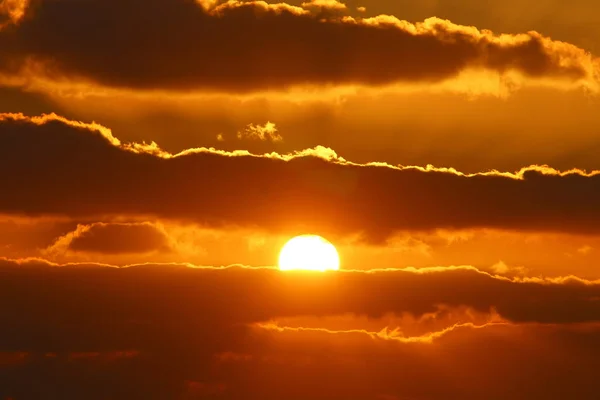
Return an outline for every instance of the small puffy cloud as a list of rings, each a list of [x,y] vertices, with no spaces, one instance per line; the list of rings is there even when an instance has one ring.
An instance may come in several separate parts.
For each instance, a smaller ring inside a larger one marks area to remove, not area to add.
[[[223,3],[223,0],[196,0],[196,1],[205,11],[209,11],[212,10],[221,3]]]
[[[504,261],[499,261],[499,262],[491,266],[491,272],[502,275],[525,275],[527,272],[527,268],[520,266],[508,266]]]
[[[0,29],[4,26],[8,24],[17,24],[23,17],[29,4],[29,0],[3,0],[0,4]]]
[[[330,10],[341,11],[346,10],[347,8],[346,4],[336,0],[310,0],[310,1],[302,3],[302,7],[307,8],[318,8]]]
[[[245,139],[265,141],[280,142],[284,139],[279,133],[275,123],[268,121],[263,125],[255,124],[251,124],[247,125],[243,131],[238,131],[237,135],[238,139]]]

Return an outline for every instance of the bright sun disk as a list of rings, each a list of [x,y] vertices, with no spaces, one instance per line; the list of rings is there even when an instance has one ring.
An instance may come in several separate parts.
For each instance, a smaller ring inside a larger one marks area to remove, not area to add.
[[[279,256],[279,267],[281,271],[300,270],[323,271],[332,270],[339,270],[339,256],[337,251],[333,245],[328,241],[320,236],[314,235],[302,235],[290,239],[283,247]]]

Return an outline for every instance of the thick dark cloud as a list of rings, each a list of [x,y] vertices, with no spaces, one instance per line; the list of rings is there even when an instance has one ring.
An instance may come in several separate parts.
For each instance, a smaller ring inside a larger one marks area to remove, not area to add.
[[[191,268],[181,265],[144,264],[125,268],[79,264],[52,266],[41,260],[26,260],[18,262],[5,259],[0,262],[1,284],[0,317],[12,326],[23,331],[19,336],[7,331],[0,333],[1,351],[27,350],[29,346],[55,346],[54,350],[88,351],[98,346],[109,346],[101,350],[163,346],[165,340],[157,340],[159,336],[177,333],[188,337],[195,326],[218,327],[248,324],[284,317],[341,315],[348,313],[378,317],[388,313],[422,315],[436,311],[440,305],[451,307],[467,306],[478,312],[489,312],[493,309],[503,318],[513,322],[562,324],[600,322],[600,283],[570,279],[518,281],[490,276],[473,268],[441,268],[423,271],[403,270],[383,270],[378,272],[350,271],[323,274],[282,272],[274,269],[230,268]],[[156,329],[153,335],[148,335],[148,329]]]
[[[349,234],[362,231],[370,241],[382,240],[397,230],[449,228],[488,227],[526,230],[598,233],[600,225],[600,175],[585,175],[575,172],[560,175],[549,169],[531,169],[512,177],[494,173],[469,176],[436,170],[428,171],[412,168],[396,169],[385,166],[367,166],[309,156],[299,156],[286,161],[278,155],[255,157],[207,150],[191,151],[176,157],[160,153],[159,149],[120,144],[106,129],[77,123],[68,123],[51,117],[35,119],[4,115],[0,125],[0,183],[4,191],[0,201],[0,212],[11,213],[66,215],[79,218],[108,215],[151,215],[214,225],[239,225],[289,233]],[[331,153],[321,149],[313,151],[330,157]]]
[[[74,357],[68,353],[57,353],[55,357],[39,353],[22,353],[6,355],[19,361],[9,368],[3,367],[0,374],[0,394],[18,399],[106,399],[125,400],[133,398],[157,399],[292,400],[331,400],[354,399],[384,400],[507,399],[526,400],[537,399],[560,400],[567,398],[582,400],[595,400],[597,396],[596,378],[600,351],[598,344],[600,336],[597,328],[583,329],[564,327],[527,326],[523,327],[498,327],[474,331],[466,331],[447,337],[438,345],[415,346],[378,342],[369,338],[319,335],[268,336],[257,334],[247,334],[243,343],[232,346],[233,351],[222,351],[217,346],[213,354],[201,357],[193,346],[189,352],[144,352],[132,357],[114,357],[109,361],[103,361],[112,354],[136,354],[132,352],[98,352],[98,357]]]
[[[89,265],[51,266],[41,261],[2,261],[0,268],[0,321],[5,328],[0,333],[0,395],[23,399],[47,398],[132,399],[269,399],[442,399],[455,398],[524,399],[538,398],[561,399],[570,393],[579,399],[594,399],[598,359],[599,284],[591,282],[567,281],[523,283],[497,278],[469,269],[440,269],[422,273],[407,271],[316,273],[288,273],[267,269],[196,269],[170,265],[140,265],[122,269]],[[467,306],[477,311],[495,307],[501,317],[514,321],[507,325],[494,325],[479,329],[456,329],[430,343],[405,343],[355,334],[310,332],[268,332],[247,325],[256,321],[295,315],[367,314],[373,318],[384,312],[424,314],[441,304]]]
[[[573,397],[579,399],[594,399],[593,377],[596,372],[598,349],[593,341],[598,339],[598,331],[550,327],[529,326],[525,328],[499,327],[467,331],[447,337],[435,346],[397,346],[338,335],[291,335],[287,337],[272,336],[272,342],[262,346],[259,350],[249,351],[237,359],[225,363],[244,383],[230,389],[231,397],[241,397],[244,389],[260,398],[277,399],[286,398],[402,400],[409,399],[429,400],[446,399],[557,399]]]
[[[417,27],[388,16],[371,20],[342,20],[335,18],[322,21],[323,14],[315,15],[304,9],[283,4],[271,5],[261,2],[231,2],[207,11],[191,0],[123,0],[115,1],[93,0],[40,0],[33,3],[18,24],[9,26],[0,33],[0,65],[5,72],[18,74],[25,67],[32,73],[56,79],[67,77],[89,79],[107,86],[149,89],[160,88],[184,90],[201,89],[237,92],[268,89],[279,89],[298,84],[383,84],[401,81],[437,81],[454,76],[468,67],[480,67],[499,72],[515,70],[527,76],[573,80],[583,79],[594,85],[594,60],[577,47],[552,42],[535,33],[501,37],[434,18]]]

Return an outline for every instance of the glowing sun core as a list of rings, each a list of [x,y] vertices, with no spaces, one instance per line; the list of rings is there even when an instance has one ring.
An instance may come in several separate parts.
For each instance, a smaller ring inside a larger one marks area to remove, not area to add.
[[[337,251],[333,245],[325,239],[316,235],[302,235],[290,239],[283,247],[279,256],[279,267],[281,271],[300,270],[324,271],[329,270],[339,270],[339,256]]]

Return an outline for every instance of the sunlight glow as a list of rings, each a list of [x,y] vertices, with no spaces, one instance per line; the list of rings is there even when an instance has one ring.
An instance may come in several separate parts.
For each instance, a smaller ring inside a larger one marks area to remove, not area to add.
[[[323,271],[332,270],[339,270],[339,266],[340,262],[338,253],[334,246],[327,240],[317,235],[303,235],[292,238],[285,244],[280,253],[279,258],[279,267],[281,271],[300,270]]]

